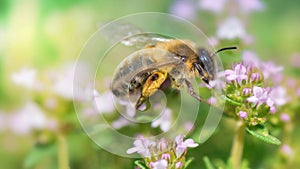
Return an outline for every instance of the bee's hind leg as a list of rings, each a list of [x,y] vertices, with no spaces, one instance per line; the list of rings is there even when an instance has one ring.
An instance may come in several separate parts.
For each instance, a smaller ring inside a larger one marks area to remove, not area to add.
[[[138,100],[135,106],[136,109],[144,110],[148,109],[150,105],[149,100],[149,98],[147,97],[141,96]],[[140,109],[140,108],[142,104],[144,104],[145,102],[146,106],[145,104],[146,107],[142,109]]]
[[[137,109],[146,101],[148,101],[149,97],[157,91],[166,79],[167,77],[167,72],[160,70],[152,72],[152,73],[147,79],[144,84],[141,91],[141,96],[139,99],[136,104],[136,109]],[[145,105],[150,105],[148,104],[147,104]],[[148,106],[147,107],[148,109]]]
[[[186,83],[188,93],[195,98],[201,102],[208,104],[209,104],[208,101],[200,97],[195,91],[191,82],[185,79],[185,85]]]

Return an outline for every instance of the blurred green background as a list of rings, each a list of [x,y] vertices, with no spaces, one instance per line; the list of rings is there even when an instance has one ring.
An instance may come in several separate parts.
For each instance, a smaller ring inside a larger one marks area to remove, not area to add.
[[[12,74],[23,68],[35,68],[38,72],[57,68],[66,63],[75,61],[81,49],[90,36],[98,29],[99,25],[129,14],[140,12],[160,12],[169,13],[174,1],[170,0],[161,1],[157,0],[150,1],[132,0],[123,1],[119,0],[63,0],[59,1],[43,0],[0,0],[0,7],[0,112],[6,115],[14,113],[26,100],[33,100],[39,103],[42,97],[47,97],[49,93],[35,95],[30,91],[14,84],[11,79]],[[298,79],[300,71],[299,67],[293,67],[291,59],[293,55],[300,55],[300,1],[290,1],[275,0],[271,1],[263,1],[266,7],[263,11],[252,14],[247,18],[247,32],[255,37],[255,43],[247,48],[256,52],[261,58],[274,61],[285,67],[284,72]],[[54,141],[54,136],[46,133],[35,133],[20,135],[0,129],[0,168],[24,168],[24,161],[26,161],[25,167],[42,169],[57,168],[57,144],[47,144]],[[72,129],[67,138],[71,168],[106,168],[110,169],[119,168],[133,168],[133,160],[119,157],[102,150],[98,147],[84,134],[76,120],[76,115],[73,110],[71,101],[62,101],[61,105],[66,105],[70,107],[60,111],[67,111],[66,115],[62,115],[61,121],[71,121]],[[223,147],[224,143],[230,146],[232,133],[227,132],[221,142],[214,137],[198,149],[192,151],[191,156],[201,159],[204,154],[214,157],[226,159],[230,151],[229,147]],[[250,159],[251,167],[256,168],[262,164],[258,155],[271,156],[277,148],[260,142],[246,142],[245,157]],[[211,36],[215,34],[216,20],[212,14],[198,9],[195,17],[189,21],[202,28],[207,35]],[[198,168],[203,165],[202,160],[195,160],[197,165],[190,168]],[[262,154],[255,154],[257,149],[263,150]]]

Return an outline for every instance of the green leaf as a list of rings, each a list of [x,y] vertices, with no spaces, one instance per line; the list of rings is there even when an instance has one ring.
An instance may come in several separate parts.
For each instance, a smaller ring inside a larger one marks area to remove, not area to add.
[[[50,145],[36,146],[31,150],[27,156],[24,161],[24,168],[33,168],[45,158],[56,154],[57,152],[57,150],[55,144],[52,144]]]
[[[281,141],[275,137],[269,134],[268,130],[263,126],[259,127],[256,127],[252,129],[246,128],[248,129],[246,129],[248,133],[259,139],[268,143],[276,145],[280,145],[281,143]]]
[[[240,106],[243,104],[241,103],[236,101],[226,96],[225,99],[226,101],[232,105],[236,106]]]
[[[206,155],[203,159],[206,167],[208,169],[215,169],[215,168],[208,157]]]
[[[147,165],[146,167],[144,163],[144,162],[140,160],[136,160],[135,162],[134,160],[134,164],[142,169],[148,169]]]
[[[193,158],[191,158],[187,160],[184,166],[184,169],[188,167],[190,163],[195,159]]]

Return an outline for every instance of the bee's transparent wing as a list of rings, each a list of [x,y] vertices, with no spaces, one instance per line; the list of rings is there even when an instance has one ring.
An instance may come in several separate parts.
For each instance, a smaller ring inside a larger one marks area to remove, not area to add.
[[[141,29],[129,23],[123,23],[117,22],[115,23],[111,23],[109,26],[110,29],[102,29],[101,33],[107,41],[108,41],[112,44],[118,43],[119,42],[124,45],[127,46],[133,46],[139,49],[140,49],[146,46],[150,46],[155,44],[159,42],[164,42],[169,41],[170,37],[165,36],[148,32],[145,32]]]

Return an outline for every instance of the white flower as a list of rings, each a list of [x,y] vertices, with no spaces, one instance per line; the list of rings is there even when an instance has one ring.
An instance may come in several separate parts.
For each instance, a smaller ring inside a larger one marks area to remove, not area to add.
[[[217,31],[217,37],[221,39],[230,39],[240,38],[242,39],[246,37],[247,35],[243,24],[238,18],[234,17],[229,17],[231,18],[226,19],[219,27]]]
[[[0,112],[0,131],[4,131],[2,130],[6,129],[7,121],[7,115],[4,113]]]
[[[94,102],[95,102],[98,113],[109,113],[113,111],[114,111],[114,104],[113,95],[111,91],[105,91],[104,93],[100,94],[96,91],[93,92],[95,93]]]
[[[178,157],[179,158],[187,149],[189,147],[193,148],[198,146],[199,145],[192,140],[194,139],[188,139],[184,141],[183,140],[184,136],[183,138],[183,135],[178,135],[175,139],[176,146],[175,153],[176,153],[176,157]]]
[[[44,112],[34,103],[30,102],[28,103],[16,113],[11,116],[9,121],[9,125],[10,127],[15,133],[20,134],[25,134],[29,133],[32,129],[41,129],[47,127],[48,122]]]
[[[221,12],[223,10],[226,0],[200,0],[199,3],[200,8],[211,11],[217,13]]]
[[[41,89],[41,85],[37,80],[37,71],[34,69],[26,68],[24,68],[18,72],[13,73],[11,77],[12,81],[16,84],[27,88],[30,89]]]
[[[150,157],[151,155],[150,149],[156,145],[156,143],[151,141],[150,139],[144,138],[143,137],[136,139],[134,142],[134,147],[130,148],[127,151],[126,150],[127,154],[131,154],[136,152],[140,154],[141,156],[146,157]]]
[[[294,151],[293,150],[288,144],[283,144],[285,145],[282,145],[281,149],[283,153],[287,156],[292,157],[294,155]]]
[[[196,13],[196,8],[194,4],[193,5],[192,1],[188,0],[176,0],[172,6],[171,7],[170,13],[171,13],[178,16],[189,19],[194,18]]]
[[[283,86],[280,86],[276,87],[272,88],[272,89],[269,94],[271,99],[273,100],[275,105],[280,106],[284,105],[285,104],[286,104],[289,99],[286,95],[286,88],[282,87]]]
[[[54,74],[50,74],[52,75],[53,84],[52,88],[53,92],[60,96],[65,98],[68,99],[72,99],[73,97],[73,85],[74,69],[74,65],[70,63],[63,66],[60,70],[52,72]]]
[[[259,68],[260,66],[262,61],[260,61],[258,57],[254,52],[250,51],[245,51],[242,53],[243,63],[246,67],[252,67],[250,68],[254,67]]]
[[[259,11],[264,9],[264,6],[260,0],[237,0],[238,4],[239,3],[241,11],[245,13],[249,13],[253,11]]]
[[[114,129],[119,129],[123,127],[127,126],[131,123],[130,122],[128,119],[121,117],[120,118],[112,122],[112,124],[111,124]]]
[[[169,108],[166,108],[162,113],[161,117],[160,117],[156,120],[151,123],[151,127],[155,128],[159,126],[160,126],[160,128],[163,132],[167,132],[170,129],[171,125],[171,117],[172,119],[171,114],[172,116],[171,111]]]
[[[283,68],[284,67],[276,65],[274,62],[270,61],[268,62],[266,62],[261,65],[262,69],[261,67],[265,80],[266,79],[272,78],[274,80],[272,81],[280,82],[282,78],[282,74]]]

